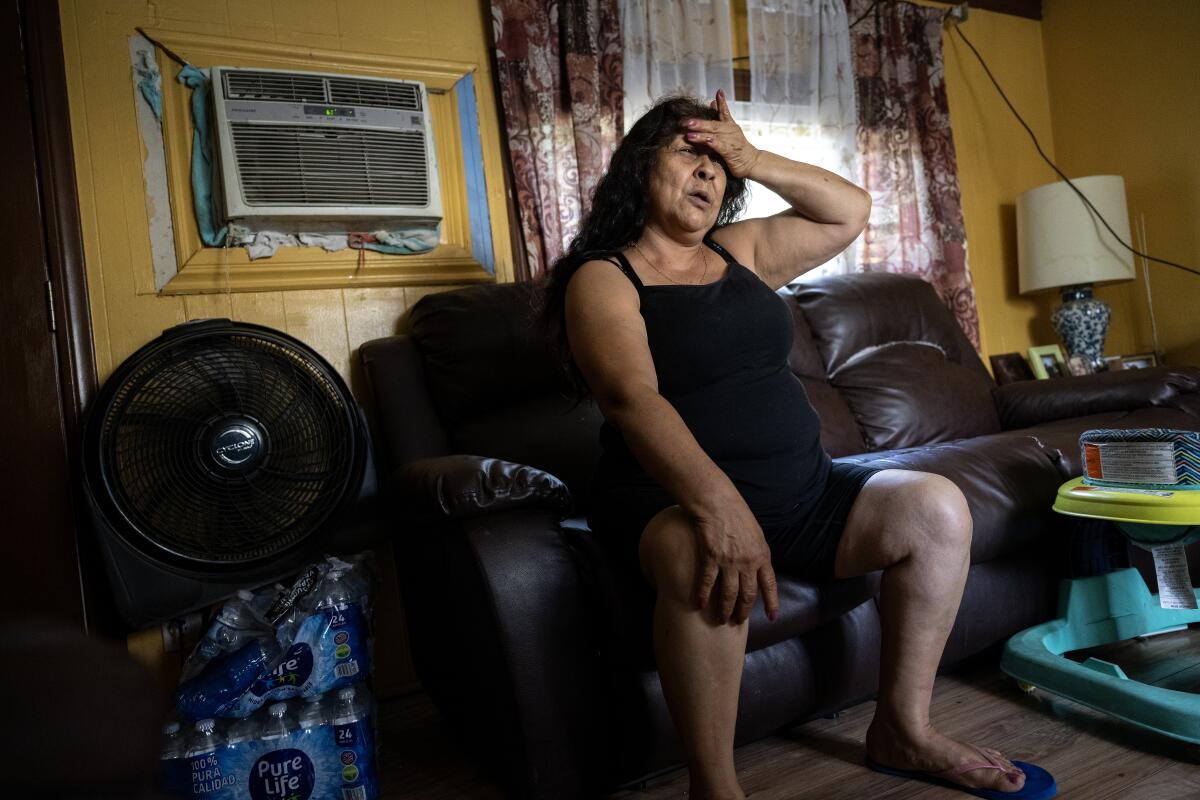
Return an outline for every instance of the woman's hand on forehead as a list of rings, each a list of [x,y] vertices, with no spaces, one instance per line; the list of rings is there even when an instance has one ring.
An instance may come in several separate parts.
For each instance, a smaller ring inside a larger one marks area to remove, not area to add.
[[[740,178],[746,178],[759,160],[760,151],[747,140],[740,126],[733,120],[723,90],[717,90],[716,99],[709,105],[720,114],[717,120],[691,118],[684,121],[684,137],[687,142],[708,148],[723,161],[730,175]]]

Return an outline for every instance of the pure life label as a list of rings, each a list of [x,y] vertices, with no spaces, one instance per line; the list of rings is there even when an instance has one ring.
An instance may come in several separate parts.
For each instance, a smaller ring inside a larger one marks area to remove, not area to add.
[[[315,784],[315,772],[313,762],[306,753],[293,747],[270,752],[263,756],[253,765],[248,783],[252,800],[308,800],[312,796]]]

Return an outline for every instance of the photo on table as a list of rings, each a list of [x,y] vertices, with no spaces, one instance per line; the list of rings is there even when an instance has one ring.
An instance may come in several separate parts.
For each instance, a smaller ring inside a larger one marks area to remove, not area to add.
[[[1018,352],[1013,352],[996,355],[992,355],[989,359],[994,377],[998,385],[1003,385],[1019,381],[1034,379],[1034,374],[1024,356]]]
[[[1129,355],[1120,357],[1120,369],[1124,370],[1149,368],[1157,366],[1157,360],[1154,353],[1143,353],[1141,354]]]
[[[1030,364],[1034,374],[1037,378],[1042,379],[1063,377],[1069,374],[1065,363],[1066,359],[1060,345],[1055,344],[1030,348],[1028,352]]]
[[[1083,376],[1093,374],[1094,370],[1092,366],[1084,356],[1076,354],[1069,357],[1066,364],[1068,373],[1074,376]]]

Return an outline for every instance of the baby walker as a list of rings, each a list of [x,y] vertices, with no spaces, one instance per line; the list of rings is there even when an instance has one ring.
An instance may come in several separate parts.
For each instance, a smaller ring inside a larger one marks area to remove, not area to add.
[[[1139,726],[1184,741],[1200,744],[1200,694],[1154,686],[1130,679],[1118,665],[1092,657],[1080,664],[1063,655],[1069,652],[1104,645],[1200,622],[1200,590],[1192,588],[1183,547],[1200,538],[1200,434],[1188,430],[1089,430],[1080,439],[1086,475],[1061,485],[1053,508],[1061,514],[1114,521],[1128,539],[1153,553],[1161,592],[1153,596],[1134,567],[1062,582],[1059,600],[1061,617],[1018,633],[1007,642],[1000,667],[1028,691],[1038,687]]]

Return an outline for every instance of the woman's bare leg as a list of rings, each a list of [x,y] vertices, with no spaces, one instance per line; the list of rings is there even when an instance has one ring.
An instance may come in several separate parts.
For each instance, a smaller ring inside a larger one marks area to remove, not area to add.
[[[654,649],[665,698],[688,762],[691,800],[744,798],[734,769],[733,746],[740,683],[749,624],[723,624],[712,611],[715,601],[704,612],[696,608],[698,561],[695,535],[688,517],[676,506],[659,513],[646,527],[639,546],[643,572],[656,590],[654,617]]]
[[[879,603],[882,627],[880,687],[876,713],[866,736],[867,754],[886,766],[940,772],[984,761],[975,749],[942,735],[930,723],[929,708],[936,671],[961,600],[969,564],[972,519],[964,497],[953,483],[938,475],[888,469],[871,477],[855,501],[835,560],[835,575],[843,578],[883,569]],[[1017,792],[1024,784],[1024,775],[995,751],[988,752],[1008,770],[974,770],[952,779],[965,785]]]

